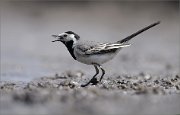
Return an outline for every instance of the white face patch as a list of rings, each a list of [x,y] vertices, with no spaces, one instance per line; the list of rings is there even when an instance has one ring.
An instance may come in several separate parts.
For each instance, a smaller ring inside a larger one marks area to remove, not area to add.
[[[75,38],[74,34],[70,34],[69,37],[71,37],[73,40]]]
[[[76,43],[77,41],[77,39],[76,39],[74,34],[71,34],[68,36],[72,39],[74,43],[73,44],[73,48]]]

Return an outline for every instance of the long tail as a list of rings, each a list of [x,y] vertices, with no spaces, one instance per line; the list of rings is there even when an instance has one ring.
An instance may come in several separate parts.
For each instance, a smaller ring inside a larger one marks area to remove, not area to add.
[[[135,33],[134,33],[131,35],[117,42],[118,43],[122,43],[126,42],[130,40],[134,37],[143,32],[161,23],[160,22],[160,21],[157,22],[152,24],[140,30]]]

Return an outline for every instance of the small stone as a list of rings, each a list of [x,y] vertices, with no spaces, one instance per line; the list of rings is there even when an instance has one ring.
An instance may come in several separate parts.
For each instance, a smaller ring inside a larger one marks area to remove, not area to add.
[[[147,74],[143,77],[147,80],[150,80],[152,77],[148,74]]]
[[[121,89],[127,89],[125,85],[120,85]]]
[[[153,87],[152,89],[152,93],[156,94],[160,93],[159,92],[157,87]]]
[[[73,88],[79,85],[78,83],[74,81],[70,81],[69,83],[69,87],[72,88]]]
[[[175,86],[177,90],[180,90],[180,86],[178,85]]]
[[[79,71],[76,73],[77,78],[78,77],[81,77],[85,74],[83,72]]]
[[[154,83],[159,84],[159,80],[155,80]]]
[[[138,84],[137,83],[133,83],[134,86],[138,86]]]
[[[175,78],[180,79],[180,76],[178,75],[177,74]]]
[[[38,87],[44,88],[44,85],[41,83],[36,84],[38,85]]]

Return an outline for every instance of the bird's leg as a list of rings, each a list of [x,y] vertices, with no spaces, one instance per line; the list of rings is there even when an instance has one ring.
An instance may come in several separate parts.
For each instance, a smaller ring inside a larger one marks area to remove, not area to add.
[[[101,69],[102,73],[102,74],[100,78],[99,82],[101,82],[101,80],[102,80],[105,73],[105,71],[100,64],[94,64],[96,65]]]
[[[83,85],[81,85],[81,87],[85,87],[89,85],[91,83],[93,83],[93,85],[97,84],[97,79],[95,77],[99,74],[99,70],[97,66],[98,65],[94,65],[96,72],[96,73],[89,82]],[[95,84],[95,82],[96,82],[96,83]]]
[[[99,65],[100,68],[102,72],[102,74],[99,81],[100,83],[105,73],[105,71],[102,67],[102,66]]]

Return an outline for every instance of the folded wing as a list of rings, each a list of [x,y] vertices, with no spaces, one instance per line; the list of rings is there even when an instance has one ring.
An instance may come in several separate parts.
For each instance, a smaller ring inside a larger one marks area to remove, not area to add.
[[[131,45],[127,43],[100,43],[102,44],[98,44],[90,46],[80,45],[77,47],[81,52],[82,53],[86,55],[98,54],[109,53],[116,51],[117,49],[129,46]]]

